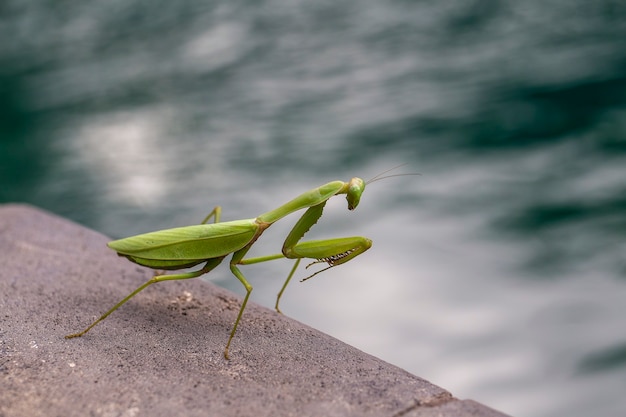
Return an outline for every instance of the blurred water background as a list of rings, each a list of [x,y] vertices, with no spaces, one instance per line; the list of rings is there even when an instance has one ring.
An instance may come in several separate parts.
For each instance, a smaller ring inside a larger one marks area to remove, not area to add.
[[[420,177],[398,177],[370,185],[355,213],[346,211],[345,200],[330,201],[323,218],[307,237],[369,236],[375,246],[359,258],[302,284],[293,282],[283,299],[282,310],[288,315],[451,390],[456,397],[474,399],[516,416],[622,416],[626,407],[626,68],[626,3],[622,1],[541,0],[397,1],[234,1],[230,2],[133,0],[33,1],[3,0],[0,11],[0,202],[27,201],[117,238],[143,232],[197,223],[217,204],[223,205],[223,220],[254,217],[311,188],[335,179],[367,178],[406,162],[397,172],[420,172]],[[255,290],[251,299],[270,308],[292,262],[276,261],[244,269]],[[297,217],[292,216],[270,228],[251,254],[276,253]],[[211,280],[242,295],[244,290],[225,267],[212,272]]]

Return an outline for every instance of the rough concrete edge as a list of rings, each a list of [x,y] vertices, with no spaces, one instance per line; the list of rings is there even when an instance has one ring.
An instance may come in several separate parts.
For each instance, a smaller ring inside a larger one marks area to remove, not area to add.
[[[461,400],[453,397],[436,402],[418,402],[395,414],[391,417],[431,417],[434,412],[437,417],[473,416],[486,417],[505,417],[508,416],[499,411],[473,400]]]
[[[417,401],[412,405],[394,414],[393,417],[410,416],[428,416],[432,415],[432,411],[436,410],[437,415],[445,416],[460,415],[478,415],[488,417],[505,415],[484,405],[472,400],[459,400],[448,393],[429,401]],[[10,208],[20,210],[34,211],[50,217],[54,217],[62,221],[77,224],[72,221],[40,208],[27,204],[13,203],[7,204],[0,204],[0,208]],[[89,230],[86,226],[78,225]],[[207,283],[209,286],[214,284]]]

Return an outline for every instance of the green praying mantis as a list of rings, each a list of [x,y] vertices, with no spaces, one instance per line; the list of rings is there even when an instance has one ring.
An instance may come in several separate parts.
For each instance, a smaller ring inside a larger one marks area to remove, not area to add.
[[[360,236],[308,241],[301,241],[303,237],[320,218],[324,207],[329,199],[335,196],[345,194],[350,212],[358,206],[366,184],[389,177],[415,174],[396,174],[383,177],[387,170],[366,182],[359,178],[352,178],[349,182],[333,181],[308,191],[275,209],[250,219],[220,222],[221,208],[217,205],[200,224],[147,233],[109,242],[108,246],[122,256],[137,264],[157,270],[177,270],[189,268],[204,263],[200,270],[169,275],[158,272],[150,279],[129,294],[81,332],[67,335],[68,339],[82,336],[145,288],[157,282],[195,278],[208,273],[218,266],[231,253],[230,270],[245,288],[246,293],[224,350],[224,356],[228,361],[230,346],[253,288],[240,270],[238,265],[247,265],[284,258],[296,260],[277,297],[275,308],[280,314],[279,301],[303,258],[314,260],[307,267],[321,262],[329,265],[301,280],[304,281],[330,268],[346,263],[368,250],[372,245],[372,240]],[[261,257],[245,258],[247,253],[267,228],[284,217],[301,209],[307,209],[285,239],[281,253]],[[208,223],[212,217],[214,223]]]

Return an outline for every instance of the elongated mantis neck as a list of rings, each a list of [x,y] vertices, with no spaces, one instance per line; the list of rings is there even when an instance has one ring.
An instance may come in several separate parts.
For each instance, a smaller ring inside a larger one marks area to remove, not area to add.
[[[306,192],[277,208],[267,212],[257,217],[257,222],[271,224],[281,219],[294,212],[320,204],[326,201],[330,198],[335,195],[348,193],[352,181],[348,183],[341,181],[333,181],[326,184]]]

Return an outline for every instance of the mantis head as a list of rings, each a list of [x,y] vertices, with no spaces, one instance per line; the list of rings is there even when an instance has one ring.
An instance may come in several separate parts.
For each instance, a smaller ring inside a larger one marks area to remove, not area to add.
[[[361,178],[353,177],[348,184],[348,189],[346,193],[346,198],[348,202],[348,210],[354,210],[358,205],[366,184]]]
[[[352,178],[347,185],[347,191],[345,187],[341,192],[341,193],[345,192],[349,210],[354,210],[358,206],[362,194],[365,188],[366,184],[370,184],[377,181],[388,178],[400,176],[408,176],[421,175],[418,173],[405,173],[382,176],[385,174],[407,164],[402,164],[379,174],[366,182],[357,177]]]

